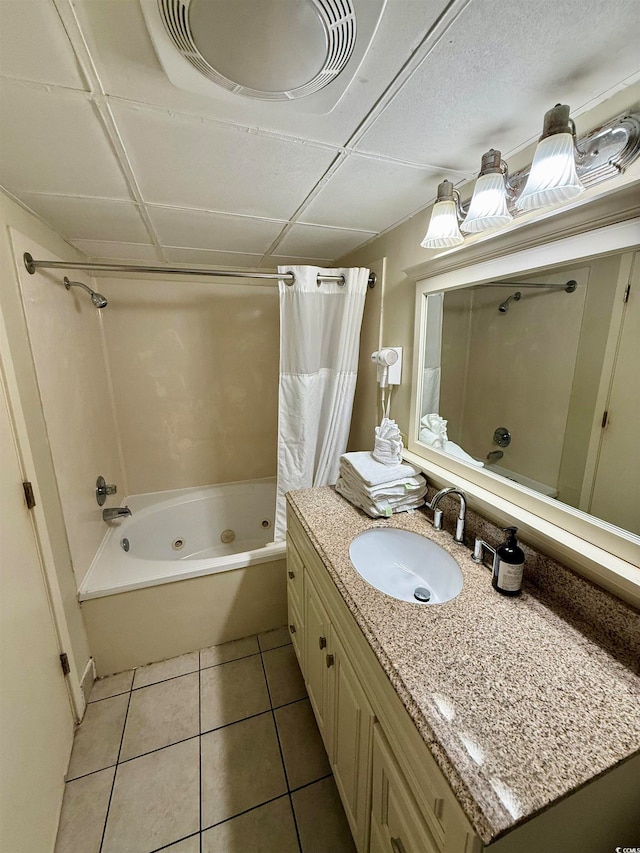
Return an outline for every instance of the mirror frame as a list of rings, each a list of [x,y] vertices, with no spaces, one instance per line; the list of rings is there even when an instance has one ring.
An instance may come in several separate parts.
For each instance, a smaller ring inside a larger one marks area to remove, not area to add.
[[[585,225],[584,218],[561,229],[557,219],[538,227],[535,234],[525,239],[517,232],[499,241],[493,250],[485,244],[462,247],[465,252],[450,252],[408,272],[416,282],[415,329],[408,458],[435,477],[465,489],[490,514],[517,520],[528,533],[533,544],[539,544],[557,558],[586,570],[586,574],[627,599],[640,600],[640,536],[487,471],[473,466],[418,441],[422,391],[420,379],[423,373],[427,303],[428,294],[471,286],[510,276],[540,273],[568,263],[578,263],[615,253],[632,252],[640,249],[640,211],[635,203],[632,218],[600,227],[597,204],[590,205],[590,223]],[[623,218],[630,213],[620,207],[619,216]]]

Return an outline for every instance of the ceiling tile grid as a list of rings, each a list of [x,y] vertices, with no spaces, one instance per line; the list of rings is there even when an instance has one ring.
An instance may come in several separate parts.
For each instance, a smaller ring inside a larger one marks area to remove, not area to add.
[[[211,87],[211,98],[182,91],[169,82],[156,55],[136,0],[0,0],[0,184],[62,235],[95,258],[270,267],[308,260],[329,263],[429,205],[443,176],[459,184],[476,175],[481,154],[494,145],[506,154],[520,150],[539,135],[544,112],[558,100],[571,105],[575,116],[640,77],[637,47],[640,36],[637,0],[616,0],[615,8],[594,0],[538,0],[534,15],[529,0],[392,0],[387,6],[371,48],[343,98],[328,116],[291,112],[287,104],[254,101]]]

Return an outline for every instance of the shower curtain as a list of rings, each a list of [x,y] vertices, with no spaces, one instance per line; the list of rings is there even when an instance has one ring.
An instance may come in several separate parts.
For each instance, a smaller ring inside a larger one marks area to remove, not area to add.
[[[369,273],[368,268],[328,269],[305,266],[281,267],[279,273],[294,272],[294,285],[279,281],[280,307],[280,362],[278,434],[277,499],[274,539],[284,539],[286,531],[286,512],[284,494],[289,490],[336,483],[340,455],[346,451],[357,375],[359,338]],[[346,285],[342,287],[335,281],[317,283],[318,273],[326,275],[345,275]]]
[[[425,345],[425,359],[424,363],[421,416],[439,412],[440,400],[441,360],[444,293],[428,294]]]

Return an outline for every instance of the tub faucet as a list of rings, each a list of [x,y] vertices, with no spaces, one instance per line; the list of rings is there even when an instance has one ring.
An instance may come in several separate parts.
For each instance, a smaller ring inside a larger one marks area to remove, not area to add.
[[[106,523],[120,518],[133,515],[128,506],[124,506],[122,507],[104,508],[102,512],[103,519]]]
[[[462,491],[453,487],[442,489],[436,493],[430,503],[425,504],[428,508],[434,511],[433,525],[434,531],[441,531],[443,514],[442,510],[438,509],[438,505],[442,498],[454,494],[458,496],[460,500],[460,509],[456,524],[456,532],[454,537],[454,541],[459,544],[463,544],[464,531],[466,508],[466,497]]]

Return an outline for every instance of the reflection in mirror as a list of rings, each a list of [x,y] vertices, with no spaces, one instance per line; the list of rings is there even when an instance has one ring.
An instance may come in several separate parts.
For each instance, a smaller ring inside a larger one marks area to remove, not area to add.
[[[640,296],[623,302],[628,275],[621,273],[624,255],[619,254],[535,274],[428,295],[424,368],[418,441],[635,533],[640,533],[640,383],[637,378],[640,332]]]

